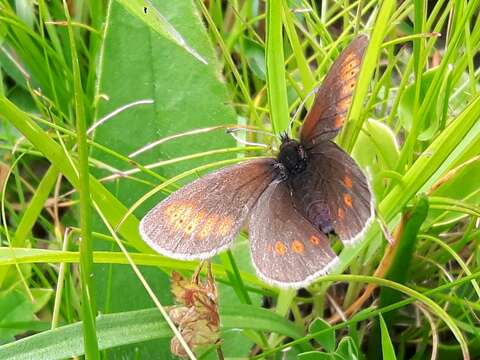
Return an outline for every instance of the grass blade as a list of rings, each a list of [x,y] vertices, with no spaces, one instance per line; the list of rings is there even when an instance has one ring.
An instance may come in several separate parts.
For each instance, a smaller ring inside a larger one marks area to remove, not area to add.
[[[389,334],[387,326],[381,314],[379,316],[380,325],[381,331],[382,354],[384,360],[396,360],[396,357],[392,342]]]
[[[266,53],[268,98],[271,121],[274,133],[278,135],[281,132],[287,130],[289,122],[289,116],[286,86],[285,63],[284,59],[283,38],[282,15],[282,1],[271,0],[267,2],[267,30]]]
[[[59,145],[22,111],[6,98],[0,96],[0,114],[13,124],[59,171],[63,173],[69,182],[77,189],[79,185],[78,178],[74,169],[71,165],[61,146]],[[135,216],[131,215],[124,219],[124,217],[127,212],[127,208],[114,196],[97,180],[92,176],[90,176],[90,189],[92,197],[106,214],[110,223],[116,226],[122,219],[122,225],[118,230],[121,235],[126,238],[131,245],[138,249],[148,253],[152,252],[150,248],[142,241],[138,233],[138,227],[139,221]]]
[[[387,30],[390,25],[390,21],[393,10],[396,5],[396,1],[392,0],[384,0],[377,16],[375,25],[368,45],[359,76],[349,114],[349,121],[347,121],[340,137],[339,141],[343,148],[349,152],[352,150],[365,118],[361,115],[364,110],[363,105],[367,96],[369,87],[377,65],[384,37]]]
[[[159,313],[157,308],[105,315],[97,317],[99,348],[103,350],[123,345],[132,344],[155,339],[172,337],[171,331],[165,321]],[[0,346],[0,359],[8,360],[47,359],[51,360],[67,358],[84,355],[84,350],[82,339],[82,330],[81,323],[76,323],[51,330],[25,338],[16,342]],[[296,340],[302,336],[302,331],[283,318],[267,310],[248,305],[237,305],[233,307],[221,307],[220,312],[222,321],[221,326],[222,330],[248,329],[262,331],[277,331]]]
[[[67,21],[70,46],[72,54],[72,64],[74,95],[75,112],[77,136],[78,154],[78,188],[80,204],[80,219],[81,231],[80,254],[80,273],[82,296],[82,308],[83,330],[85,348],[85,352],[88,359],[100,359],[95,321],[96,311],[96,307],[93,282],[92,227],[92,207],[90,195],[89,172],[89,150],[87,142],[87,129],[83,99],[83,92],[81,80],[79,60],[76,48],[75,37],[72,26],[68,6],[64,0],[64,8]]]

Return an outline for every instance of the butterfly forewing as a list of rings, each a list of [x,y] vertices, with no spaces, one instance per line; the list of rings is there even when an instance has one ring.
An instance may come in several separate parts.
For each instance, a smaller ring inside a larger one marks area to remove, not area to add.
[[[358,75],[365,50],[368,40],[367,36],[360,36],[353,41],[342,53],[334,63],[318,91],[313,105],[306,117],[303,123],[300,133],[301,142],[308,148],[320,140],[331,139],[336,135],[343,125],[347,115],[352,99],[353,91],[357,82]]]
[[[260,197],[252,212],[249,225],[249,232],[251,247],[252,260],[259,276],[266,282],[282,287],[297,287],[306,286],[319,276],[328,272],[339,260],[330,247],[327,237],[311,225],[293,206],[291,193],[287,183],[283,181],[274,181]]]
[[[296,206],[312,224],[326,232],[334,231],[345,245],[351,245],[361,238],[364,231],[373,219],[374,211],[373,199],[366,176],[351,157],[334,143],[328,140],[324,140],[308,153],[309,159],[306,171],[291,180],[293,196]]]
[[[252,260],[259,276],[267,282],[282,287],[296,287],[307,286],[316,278],[332,269],[339,259],[330,246],[327,234],[334,231],[345,244],[352,244],[361,238],[364,231],[373,219],[373,200],[367,178],[352,158],[331,141],[343,125],[348,112],[368,39],[362,35],[351,43],[336,60],[318,92],[313,106],[302,125],[299,142],[285,137],[277,159],[256,159],[219,170],[197,180],[175,192],[155,207],[141,220],[140,229],[143,238],[152,248],[165,255],[179,259],[208,258],[229,247],[243,224],[248,218]]]
[[[153,249],[172,258],[185,259],[204,259],[212,256],[230,246],[235,237],[258,198],[276,176],[277,169],[274,165],[274,159],[256,159],[239,164],[224,168],[200,178],[176,191],[150,211],[142,220],[140,226],[140,231],[143,238]]]

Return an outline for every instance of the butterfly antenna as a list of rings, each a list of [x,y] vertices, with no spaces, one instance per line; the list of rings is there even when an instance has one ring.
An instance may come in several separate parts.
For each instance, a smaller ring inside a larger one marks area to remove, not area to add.
[[[266,135],[272,137],[276,136],[272,133],[268,131],[255,129],[252,129],[248,127],[237,126],[235,127],[231,127],[227,128],[226,133],[229,134],[233,132],[245,131],[246,132],[256,133]]]
[[[262,143],[250,142],[243,139],[239,137],[236,133],[241,130],[247,130],[247,129],[237,128],[230,128],[226,130],[226,133],[232,136],[238,143],[249,146],[257,146],[266,148],[270,147],[267,145]],[[248,130],[254,132],[261,132],[263,131],[252,130],[248,129]]]
[[[298,107],[294,115],[291,119],[288,126],[288,132],[291,133],[291,129],[293,124],[295,121],[299,116],[301,111],[304,107],[305,104],[308,99],[318,91],[318,87],[316,87],[311,90],[301,102]]]
[[[282,143],[288,141],[290,139],[288,135],[288,132],[286,131],[284,131],[279,134],[280,138],[280,139]]]

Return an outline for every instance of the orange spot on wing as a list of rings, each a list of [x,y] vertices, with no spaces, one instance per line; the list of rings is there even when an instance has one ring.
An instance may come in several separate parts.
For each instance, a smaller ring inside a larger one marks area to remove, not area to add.
[[[279,241],[277,241],[274,246],[274,248],[275,252],[279,255],[285,255],[287,251],[287,248],[283,242]]]
[[[184,227],[184,219],[179,219],[174,222],[173,221],[173,226],[175,230],[178,230],[182,228],[183,225]]]
[[[341,221],[343,221],[345,217],[345,212],[343,208],[339,208],[338,211],[338,216]]]
[[[206,216],[206,212],[202,210],[200,210],[193,216],[189,219],[187,218],[185,225],[183,229],[186,234],[192,234],[205,217]]]
[[[170,220],[173,220],[179,218],[181,212],[180,210],[180,206],[178,203],[175,203],[168,205],[166,209],[165,208],[165,213]]]
[[[337,115],[335,118],[334,124],[335,128],[336,129],[337,129],[343,126],[344,121],[345,117],[342,115]]]
[[[340,112],[347,110],[350,106],[351,105],[352,97],[350,96],[346,96],[346,97],[339,101],[336,107],[337,111]]]
[[[321,241],[320,238],[314,235],[312,235],[311,237],[310,235],[309,241],[314,245],[320,245]]]
[[[166,216],[169,223],[176,231],[182,228],[187,224],[187,226],[192,213],[193,209],[192,205],[188,202],[178,201],[168,205],[165,211]]]
[[[345,66],[350,67],[350,68],[354,66],[356,62],[355,54],[351,52],[345,57],[344,62]]]
[[[297,240],[294,240],[292,244],[292,250],[296,253],[303,253],[304,251],[304,247],[303,243]]]
[[[348,176],[344,176],[343,182],[346,187],[348,188],[352,188],[353,184],[352,179]]]
[[[230,232],[232,228],[234,223],[232,218],[230,217],[226,217],[221,220],[220,223],[219,227],[218,232],[221,236],[225,236],[226,235]]]
[[[192,208],[191,204],[187,202],[183,202],[179,201],[180,202],[175,202],[167,206],[165,210],[165,214],[171,219],[176,219],[183,215],[186,212],[191,212]]]
[[[215,214],[214,214],[207,217],[203,226],[198,234],[199,239],[203,239],[211,234],[216,224],[219,220],[219,216]]]
[[[354,59],[354,60],[349,62],[349,63],[344,65],[340,71],[340,78],[345,81],[350,79],[354,82],[356,82],[356,76],[359,72],[359,68],[354,68],[360,64]]]
[[[356,84],[356,79],[353,79],[351,80],[345,84],[344,85],[341,90],[341,96],[346,96],[352,94],[354,88]]]
[[[352,206],[352,199],[351,195],[347,194],[349,193],[344,193],[343,196],[344,204],[349,207],[351,208]]]

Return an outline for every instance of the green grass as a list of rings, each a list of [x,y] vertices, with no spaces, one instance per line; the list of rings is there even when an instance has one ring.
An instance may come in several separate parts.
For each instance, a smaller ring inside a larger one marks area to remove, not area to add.
[[[336,141],[356,158],[371,177],[379,218],[399,242],[391,248],[376,222],[359,245],[349,249],[333,243],[341,262],[333,274],[321,278],[304,292],[280,291],[259,281],[250,263],[247,233],[240,234],[232,250],[216,257],[212,268],[219,290],[222,348],[225,357],[281,358],[286,348],[289,358],[314,359],[378,359],[479,358],[480,192],[480,98],[479,93],[480,1],[325,1],[289,0],[260,2],[254,1],[153,1],[59,2],[0,1],[0,183],[1,187],[0,268],[0,359],[57,359],[78,356],[93,358],[172,358],[169,343],[175,329],[164,308],[172,304],[169,273],[174,270],[190,276],[199,263],[173,260],[154,253],[140,238],[137,224],[146,211],[172,191],[204,173],[248,157],[272,155],[279,143],[275,136],[286,129],[303,100],[309,108],[313,99],[306,96],[319,84],[337,55],[360,32],[371,37],[347,122]],[[243,126],[260,132],[238,131],[236,137],[268,146],[244,145],[225,133],[225,127]],[[192,350],[201,359],[218,358],[214,347]],[[364,301],[359,300],[367,286],[380,288]],[[135,156],[128,155],[160,139],[162,143]],[[304,111],[291,127],[295,136]],[[262,299],[270,299],[271,309],[262,309]],[[102,119],[107,119],[92,132],[87,130]]]

